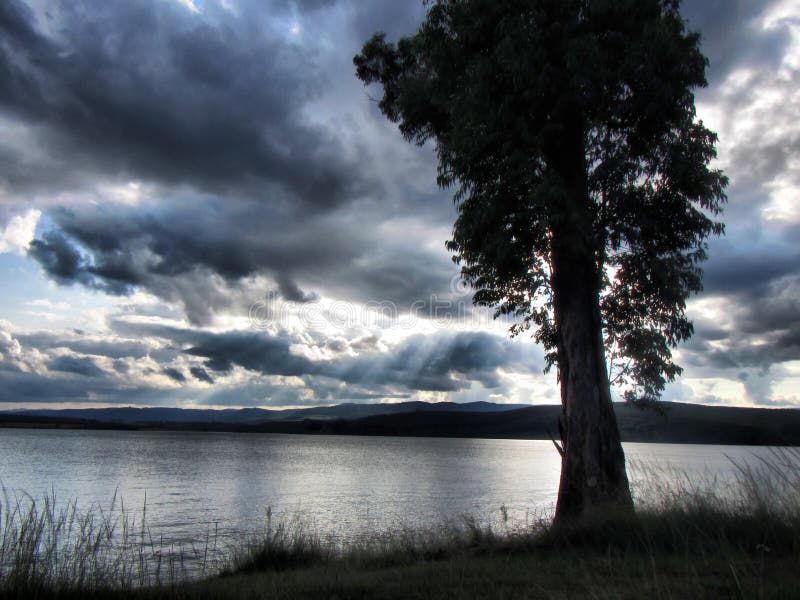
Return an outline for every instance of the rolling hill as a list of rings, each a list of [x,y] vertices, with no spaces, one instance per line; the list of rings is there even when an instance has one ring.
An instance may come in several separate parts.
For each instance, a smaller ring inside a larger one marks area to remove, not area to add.
[[[0,413],[0,427],[41,427],[186,430],[396,436],[477,437],[489,438],[548,439],[555,435],[560,405],[531,406],[505,405],[477,401],[470,404],[406,402],[398,404],[344,404],[335,406],[285,410],[246,409],[234,410],[217,410],[158,408],[121,408],[17,411]],[[800,410],[722,407],[663,402],[662,411],[642,410],[621,404],[615,406],[623,441],[640,442],[770,445],[800,445]]]

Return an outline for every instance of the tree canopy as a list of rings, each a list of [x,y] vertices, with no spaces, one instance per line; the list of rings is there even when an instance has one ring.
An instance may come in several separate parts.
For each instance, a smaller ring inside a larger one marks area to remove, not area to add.
[[[706,59],[699,50],[699,34],[687,32],[675,0],[535,1],[474,0],[433,2],[419,33],[392,45],[377,33],[356,59],[358,77],[367,83],[379,82],[385,91],[379,105],[388,118],[398,122],[405,138],[418,144],[434,139],[439,160],[438,184],[455,187],[460,214],[448,245],[461,265],[464,278],[476,289],[475,302],[522,318],[513,328],[515,334],[534,325],[536,339],[546,347],[550,366],[556,361],[550,278],[550,234],[553,223],[563,218],[564,178],[549,165],[548,146],[566,130],[565,121],[582,121],[587,191],[591,199],[592,227],[590,239],[574,241],[592,246],[602,278],[602,313],[606,349],[614,362],[612,379],[624,385],[629,400],[653,400],[682,369],[673,363],[670,349],[693,334],[685,312],[687,297],[702,288],[700,262],[706,258],[706,237],[723,232],[723,224],[714,220],[724,201],[725,175],[707,166],[715,155],[716,135],[695,119],[693,88],[705,86]]]
[[[600,401],[610,408],[609,381],[618,383],[629,401],[653,401],[682,370],[672,360],[672,349],[694,332],[685,311],[687,297],[701,289],[701,262],[706,258],[707,238],[724,230],[717,218],[725,201],[726,177],[709,165],[715,157],[716,136],[696,118],[694,89],[705,86],[706,59],[701,52],[699,34],[688,31],[677,0],[437,0],[428,2],[428,15],[415,34],[390,43],[382,32],[373,36],[354,59],[358,77],[366,84],[379,83],[383,91],[378,106],[408,140],[420,145],[433,140],[438,158],[438,185],[454,188],[459,213],[448,246],[475,292],[474,302],[517,317],[513,334],[529,329],[546,350],[548,366],[558,365],[566,418],[563,426],[582,430],[572,445],[594,443],[585,456],[606,452],[603,434],[595,440],[596,416],[584,420],[577,407]],[[606,356],[587,359],[585,349],[594,344],[597,337],[599,352],[611,358],[612,375],[594,373],[596,366],[605,372]],[[571,402],[568,382],[577,369],[591,371],[589,384],[572,384],[576,399]],[[623,469],[611,478],[627,491]],[[581,476],[595,486],[592,467]]]

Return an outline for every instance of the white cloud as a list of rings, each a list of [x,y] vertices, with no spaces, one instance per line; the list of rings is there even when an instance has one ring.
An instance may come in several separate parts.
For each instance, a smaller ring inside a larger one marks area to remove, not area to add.
[[[197,14],[201,13],[200,12],[199,8],[194,4],[193,0],[174,0],[183,6],[191,12]]]
[[[780,176],[767,187],[770,191],[770,202],[766,205],[762,211],[762,215],[765,220],[790,223],[796,223],[800,222],[800,208],[797,201],[800,196],[800,188],[791,180],[784,176]]]
[[[40,210],[30,210],[23,214],[14,216],[0,233],[0,253],[15,252],[21,254],[25,253],[34,237],[36,227],[42,214]]]
[[[70,304],[66,302],[54,302],[48,299],[35,299],[28,302],[29,306],[37,307],[41,307],[51,309],[63,310],[67,310],[70,308]]]
[[[762,26],[765,29],[770,29],[782,25],[788,25],[796,29],[800,28],[800,7],[795,0],[784,0],[775,4],[768,12],[763,19]]]

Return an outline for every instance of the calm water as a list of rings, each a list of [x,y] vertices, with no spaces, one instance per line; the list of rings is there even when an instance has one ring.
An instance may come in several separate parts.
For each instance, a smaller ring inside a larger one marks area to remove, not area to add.
[[[300,514],[326,535],[349,538],[370,532],[429,525],[469,514],[484,520],[495,519],[503,504],[514,521],[523,522],[555,504],[560,463],[551,442],[547,441],[365,437],[169,432],[76,431],[0,429],[0,480],[10,496],[24,492],[36,496],[53,492],[60,501],[77,499],[79,506],[108,505],[116,489],[127,510],[140,510],[146,499],[148,527],[167,543],[201,542],[215,530],[222,545],[262,526],[268,505],[278,515]],[[766,454],[766,448],[654,444],[626,444],[629,462],[676,467],[691,474],[729,477],[733,471],[729,457],[743,462]]]

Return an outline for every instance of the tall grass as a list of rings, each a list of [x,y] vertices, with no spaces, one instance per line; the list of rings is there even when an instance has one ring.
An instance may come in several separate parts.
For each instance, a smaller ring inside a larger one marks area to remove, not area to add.
[[[249,543],[232,551],[222,575],[270,570],[279,571],[335,562],[353,567],[369,568],[407,565],[422,561],[438,560],[464,553],[487,551],[513,536],[528,535],[529,529],[507,524],[500,529],[470,516],[464,516],[424,528],[403,527],[345,539],[324,536],[305,519],[296,515],[285,521],[273,523],[269,509],[265,532],[251,537]]]
[[[676,556],[693,559],[745,556],[755,557],[800,555],[800,448],[774,448],[766,458],[754,456],[748,461],[731,461],[734,468],[731,477],[721,478],[712,474],[690,476],[679,468],[639,463],[630,466],[636,510],[635,515],[611,513],[594,517],[591,521],[574,523],[564,527],[545,527],[533,541],[542,549],[569,548],[595,552],[599,550],[648,556]]]
[[[223,575],[238,572],[264,571],[268,569],[281,570],[306,566],[328,560],[335,556],[335,543],[330,540],[325,541],[316,528],[311,525],[308,520],[296,514],[287,521],[274,521],[272,509],[267,507],[264,531],[253,534],[243,546],[232,548]]]
[[[132,511],[126,508],[115,492],[108,506],[94,505],[85,510],[79,508],[76,499],[61,504],[53,491],[38,498],[25,494],[11,493],[3,486],[0,501],[0,594],[22,598],[38,597],[44,593],[96,592],[111,589],[123,591],[148,586],[173,585],[188,578],[191,574],[202,576],[218,571],[218,565],[213,558],[213,538],[207,538],[204,547],[172,547],[153,537],[146,521],[147,505],[145,500],[141,511]]]
[[[753,454],[749,460],[728,458],[734,470],[729,478],[721,478],[715,474],[690,475],[678,467],[653,463],[634,463],[628,467],[634,481],[632,485],[637,508],[650,512],[655,511],[687,510],[711,506],[732,514],[754,514],[791,519],[797,516],[800,511],[800,448],[792,447],[769,448],[767,456]]]

